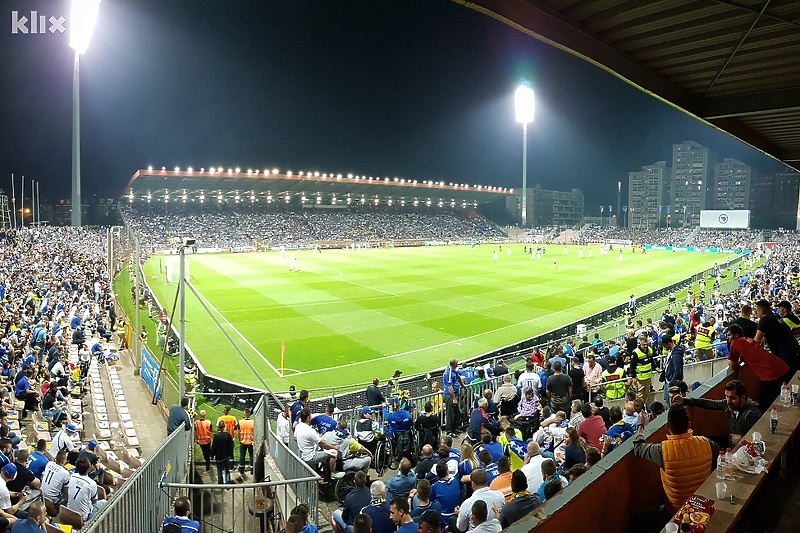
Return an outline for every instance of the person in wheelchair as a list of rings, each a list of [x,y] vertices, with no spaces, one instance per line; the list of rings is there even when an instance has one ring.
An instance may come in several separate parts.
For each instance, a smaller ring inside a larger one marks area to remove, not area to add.
[[[538,423],[540,419],[539,412],[539,401],[532,387],[527,387],[524,391],[523,395],[518,404],[518,412],[514,419],[515,424],[519,426],[522,431],[524,440],[528,439],[535,430],[538,429]]]
[[[372,418],[372,411],[370,407],[364,406],[361,410],[360,417],[355,426],[355,434],[357,441],[374,455],[376,450],[377,443],[382,437],[379,424]]]
[[[498,421],[491,418],[487,412],[488,401],[485,397],[481,397],[478,401],[478,407],[472,410],[470,414],[468,429],[467,433],[470,439],[474,443],[481,439],[481,431],[488,430],[492,435],[496,436],[500,434],[500,427]]]
[[[438,446],[440,435],[440,419],[437,413],[434,413],[433,402],[427,401],[424,407],[424,413],[418,416],[414,424],[415,429],[419,432],[421,446],[428,445],[432,447]]]
[[[384,421],[386,422],[387,436],[390,440],[395,459],[399,460],[404,457],[408,458],[410,461],[415,462],[412,428],[412,415],[407,411],[400,409],[400,403],[397,397],[390,400],[391,411],[388,410],[386,404],[382,408]]]
[[[372,453],[349,434],[346,420],[341,419],[337,424],[337,429],[325,433],[322,437],[322,441],[338,448],[337,461],[337,470],[348,472],[362,471],[367,475],[372,459]]]

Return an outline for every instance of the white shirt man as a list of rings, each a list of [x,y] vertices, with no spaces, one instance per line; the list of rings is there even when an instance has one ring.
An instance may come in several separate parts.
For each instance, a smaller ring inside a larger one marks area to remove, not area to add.
[[[487,478],[485,471],[476,468],[472,473],[478,473],[476,478],[478,482],[472,481],[473,494],[463,502],[459,507],[457,522],[457,526],[459,530],[464,531],[471,530],[475,527],[471,520],[473,503],[478,500],[486,502],[490,519],[497,519],[499,516],[499,511],[505,503],[505,499],[503,493],[499,491],[489,489],[486,484]],[[498,509],[497,513],[493,512],[494,507]]]
[[[291,422],[284,411],[278,414],[277,423],[277,436],[283,443],[288,445],[291,435]]]
[[[51,450],[55,453],[64,449],[67,453],[75,451],[76,446],[72,440],[72,435],[76,433],[76,428],[74,424],[69,424],[56,434],[53,438],[51,445]]]
[[[63,464],[59,464],[59,457],[57,456],[56,461],[49,461],[43,472],[41,489],[43,497],[56,504],[61,497],[64,489],[68,485],[70,478],[70,473],[64,468]],[[64,454],[61,463],[66,462],[66,454]]]
[[[89,520],[95,511],[99,510],[106,503],[105,500],[98,500],[98,486],[87,474],[90,467],[88,459],[80,459],[76,467],[76,472],[70,475],[68,486],[68,499],[67,506],[69,509],[78,513],[82,516],[84,521]]]
[[[539,376],[536,372],[532,371],[530,372],[526,371],[521,373],[518,379],[518,388],[523,391],[529,387],[537,394],[541,389],[541,381]]]
[[[543,482],[543,478],[541,470],[541,465],[545,458],[540,455],[540,449],[537,443],[532,442],[528,444],[526,459],[526,463],[519,469],[526,475],[528,486],[528,491],[533,494],[537,491]]]
[[[298,422],[294,431],[294,435],[301,453],[301,458],[305,461],[316,461],[321,460],[320,455],[324,455],[324,452],[319,448],[319,444],[321,437],[315,429],[309,425],[303,422]]]

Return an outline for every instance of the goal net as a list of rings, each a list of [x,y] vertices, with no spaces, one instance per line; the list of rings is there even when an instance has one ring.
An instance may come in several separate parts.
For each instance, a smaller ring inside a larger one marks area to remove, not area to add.
[[[165,274],[167,283],[174,283],[178,281],[180,269],[180,256],[167,256],[165,260]],[[190,264],[187,259],[184,266],[185,268],[185,279],[190,281]]]

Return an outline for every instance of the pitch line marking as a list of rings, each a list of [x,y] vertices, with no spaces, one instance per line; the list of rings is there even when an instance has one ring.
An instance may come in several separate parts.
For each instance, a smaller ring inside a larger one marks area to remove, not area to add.
[[[428,346],[403,352],[387,355],[377,359],[361,361],[323,368],[315,369],[301,372],[301,375],[311,374],[335,369],[346,368],[376,361],[381,361],[398,357],[412,354],[453,344],[457,344],[463,341],[468,340],[507,329],[534,322],[536,320],[552,317],[563,313],[568,310],[561,310],[550,314],[534,318],[485,332],[479,333],[469,336],[451,340]],[[603,301],[613,297],[616,299],[621,295],[626,294],[632,289],[626,289],[605,297],[599,300]],[[583,307],[589,304],[589,302],[569,308],[570,310]],[[695,268],[688,268],[680,272],[686,272]]]
[[[198,290],[198,294],[201,296],[208,306],[214,310],[224,322],[228,326],[272,369],[278,377],[281,377],[280,371],[256,348],[210,301]]]

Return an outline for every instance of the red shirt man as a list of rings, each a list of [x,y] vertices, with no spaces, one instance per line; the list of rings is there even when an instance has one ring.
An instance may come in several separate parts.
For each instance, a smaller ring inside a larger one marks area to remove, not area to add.
[[[764,349],[752,339],[744,337],[740,326],[732,324],[727,331],[731,338],[728,360],[730,369],[736,370],[742,361],[750,367],[755,375],[762,381],[767,382],[782,379],[789,371],[789,367],[783,360]]]
[[[583,404],[582,413],[585,418],[583,422],[579,425],[578,432],[579,436],[583,438],[593,447],[599,450],[603,450],[600,441],[600,437],[606,433],[607,429],[602,417],[592,413],[592,408],[590,403]]]

